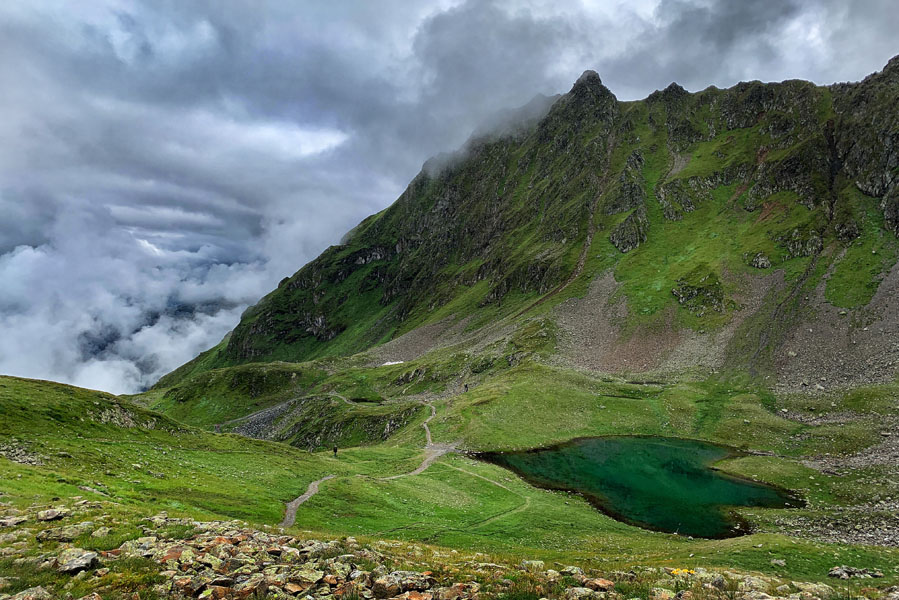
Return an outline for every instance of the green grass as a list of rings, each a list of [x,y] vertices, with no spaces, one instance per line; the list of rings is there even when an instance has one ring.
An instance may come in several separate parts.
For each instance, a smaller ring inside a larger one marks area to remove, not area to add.
[[[170,388],[158,387],[151,392],[135,398],[152,408],[182,422],[201,427],[208,427],[235,419],[304,394],[325,378],[325,372],[314,364],[269,363],[239,366],[228,369],[218,369],[199,373]]]
[[[46,462],[37,468],[0,459],[0,488],[17,507],[77,496],[118,503],[110,514],[116,522],[109,538],[79,538],[78,543],[101,550],[139,534],[128,522],[138,515],[167,510],[169,514],[207,518],[238,518],[262,525],[278,523],[286,501],[300,494],[311,480],[335,474],[297,513],[297,529],[421,542],[473,552],[482,551],[511,559],[534,558],[610,569],[640,564],[742,568],[772,573],[771,557],[786,557],[788,568],[780,574],[802,579],[823,579],[828,568],[839,561],[884,569],[894,581],[899,575],[890,570],[898,555],[892,550],[823,544],[778,535],[775,521],[784,511],[754,509],[741,511],[762,529],[753,536],[728,540],[697,540],[646,531],[620,523],[596,511],[578,496],[535,489],[504,469],[462,456],[446,456],[419,476],[384,481],[380,477],[411,471],[422,459],[424,409],[388,443],[342,450],[337,461],[325,453],[307,453],[285,445],[209,433],[179,425],[161,415],[101,393],[42,382],[0,378],[0,442],[13,440]],[[781,418],[780,408],[808,411],[808,397],[775,397],[740,378],[649,385],[628,383],[525,362],[514,369],[484,370],[481,382],[465,394],[437,402],[438,414],[431,424],[436,442],[458,442],[470,449],[503,449],[541,446],[583,435],[649,434],[695,438],[775,453],[727,460],[718,466],[727,471],[796,489],[813,502],[808,514],[823,507],[849,505],[872,493],[896,494],[895,485],[879,483],[880,475],[861,472],[846,478],[819,475],[800,462],[804,456],[857,451],[875,442],[867,421],[842,427],[810,426]],[[892,407],[895,385],[860,390],[836,400],[862,415]],[[390,390],[393,378],[410,364],[370,369],[372,385]],[[141,428],[97,422],[100,414],[123,415]],[[466,359],[449,355],[429,368]],[[81,490],[81,485],[106,492],[108,497]],[[188,535],[189,531],[172,531],[172,537]]]
[[[858,208],[857,219],[861,235],[847,246],[844,255],[836,263],[832,274],[827,280],[824,297],[835,306],[849,309],[861,307],[869,303],[878,289],[880,282],[899,257],[899,244],[894,236],[883,228],[883,216],[873,200],[864,197],[853,185],[847,187],[844,193],[855,198]]]

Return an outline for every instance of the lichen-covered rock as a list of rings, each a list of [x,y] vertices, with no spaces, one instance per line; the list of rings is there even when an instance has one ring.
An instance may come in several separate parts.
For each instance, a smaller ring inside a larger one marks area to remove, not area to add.
[[[94,523],[87,521],[80,523],[56,528],[52,528],[41,531],[36,535],[36,539],[40,541],[49,541],[70,542],[79,536],[84,534],[94,529]]]
[[[842,565],[831,568],[827,575],[830,577],[842,579],[859,578],[876,578],[883,577],[883,573],[881,571],[872,569],[851,567],[851,566]]]
[[[74,574],[92,568],[98,564],[98,557],[97,553],[78,548],[70,548],[62,551],[55,561],[57,570],[63,573]]]
[[[56,508],[39,511],[36,517],[38,521],[52,521],[64,518],[69,515],[69,510],[63,508],[55,509]]]
[[[524,571],[533,573],[537,573],[541,572],[545,570],[545,562],[538,560],[525,560],[521,562],[521,567]]]
[[[53,595],[47,590],[41,586],[36,586],[22,591],[10,597],[10,600],[53,600]]]
[[[584,587],[570,587],[565,590],[564,596],[566,600],[592,600],[597,598],[597,591]]]
[[[757,252],[750,261],[750,265],[758,269],[767,269],[771,267],[771,262],[767,255],[762,252]]]
[[[29,520],[24,516],[10,516],[0,519],[0,527],[4,527],[8,528],[15,527]]]

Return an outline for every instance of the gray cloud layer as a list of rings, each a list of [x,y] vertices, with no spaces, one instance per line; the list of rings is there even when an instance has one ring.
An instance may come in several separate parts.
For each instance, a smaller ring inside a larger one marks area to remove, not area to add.
[[[620,99],[640,98],[674,80],[692,90],[749,79],[806,78],[820,83],[858,79],[882,66],[899,48],[894,36],[899,20],[893,1],[777,0],[508,1],[466,0],[322,2],[152,1],[98,0],[75,5],[57,0],[0,4],[0,298],[0,373],[60,380],[116,392],[136,391],[217,341],[235,324],[241,311],[367,215],[390,204],[428,156],[458,147],[478,125],[501,109],[523,104],[536,94],[564,92],[584,68],[595,68]]]

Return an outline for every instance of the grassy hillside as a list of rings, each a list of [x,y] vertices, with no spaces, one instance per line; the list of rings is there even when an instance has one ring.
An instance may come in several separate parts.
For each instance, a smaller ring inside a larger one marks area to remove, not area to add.
[[[890,549],[818,541],[824,535],[811,529],[791,538],[781,533],[787,523],[838,517],[844,524],[867,515],[851,508],[871,499],[899,493],[877,464],[828,475],[806,465],[808,457],[848,455],[880,443],[876,423],[895,412],[894,387],[868,389],[841,396],[775,397],[737,380],[668,384],[636,384],[534,365],[523,365],[486,377],[466,394],[436,401],[437,417],[430,423],[436,442],[458,442],[471,449],[504,449],[543,445],[575,436],[631,433],[671,435],[718,441],[766,453],[722,462],[725,470],[798,490],[810,505],[800,510],[741,509],[759,531],[752,536],[723,540],[700,540],[642,530],[610,519],[576,496],[533,488],[504,469],[455,454],[443,458],[421,474],[385,481],[381,477],[409,472],[421,461],[422,428],[408,427],[384,444],[341,450],[339,458],[227,434],[204,433],[110,395],[50,383],[10,378],[0,379],[0,447],[16,460],[0,459],[3,499],[20,508],[50,503],[51,498],[79,496],[116,503],[108,508],[120,522],[147,511],[212,518],[241,518],[260,525],[278,523],[286,501],[303,491],[311,480],[335,474],[297,513],[296,527],[337,534],[419,541],[470,550],[622,568],[630,564],[726,566],[812,579],[824,578],[829,567],[843,562],[881,568],[892,581],[899,578],[892,570],[898,555]],[[841,424],[806,423],[803,417],[831,412],[844,416]],[[119,525],[117,543],[142,533]],[[787,567],[772,565],[771,558],[785,558]],[[390,379],[377,376],[376,388]]]

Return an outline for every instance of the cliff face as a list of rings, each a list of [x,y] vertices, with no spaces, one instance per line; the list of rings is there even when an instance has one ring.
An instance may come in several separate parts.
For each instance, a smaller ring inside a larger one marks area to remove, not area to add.
[[[769,268],[801,273],[822,254],[837,256],[875,240],[881,250],[876,269],[867,264],[875,289],[853,301],[857,307],[871,300],[880,277],[896,260],[882,233],[899,232],[899,64],[899,57],[863,82],[822,87],[801,81],[741,83],[727,90],[711,88],[693,94],[674,84],[638,102],[619,102],[593,71],[585,72],[568,93],[555,100],[545,116],[472,139],[460,153],[430,161],[391,207],[363,221],[345,239],[299,270],[243,315],[241,322],[224,342],[167,378],[167,383],[191,372],[250,361],[297,360],[358,352],[421,325],[450,316],[472,316],[475,324],[515,314],[574,278],[612,269],[624,288],[631,315],[659,315],[671,310],[688,312],[681,325],[697,328],[697,318],[712,314],[708,327],[720,325],[730,309],[728,276],[736,272],[760,273]],[[709,256],[717,243],[694,238],[700,212],[708,241],[725,235],[731,243],[725,255]],[[715,294],[693,293],[691,280],[716,282]],[[835,286],[867,285],[840,271]],[[642,263],[658,263],[654,279]],[[782,289],[780,302],[796,289],[795,284]],[[835,290],[835,297],[854,297],[851,291]]]

